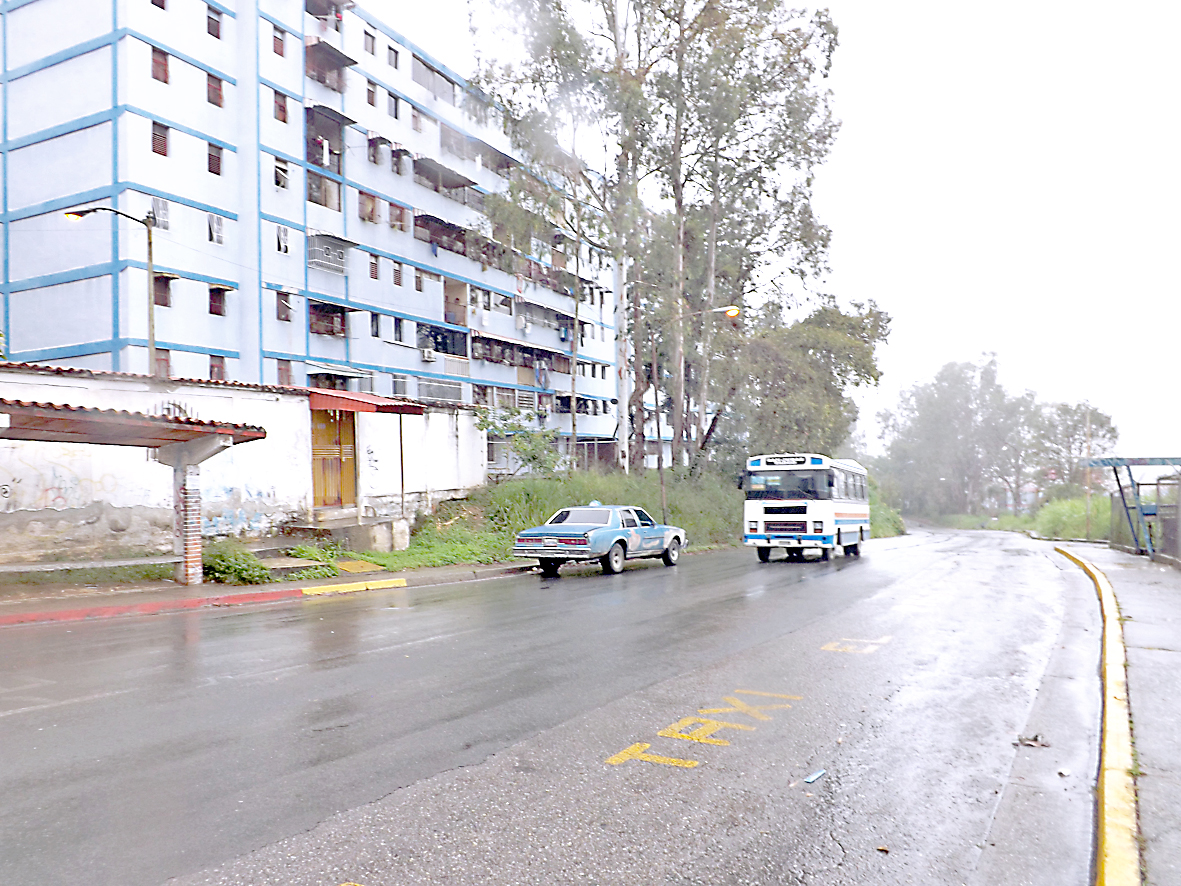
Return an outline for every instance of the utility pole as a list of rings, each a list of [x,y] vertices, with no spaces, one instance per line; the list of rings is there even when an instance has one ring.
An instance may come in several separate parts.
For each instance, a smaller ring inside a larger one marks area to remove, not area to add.
[[[1086,449],[1087,463],[1085,469],[1085,536],[1089,541],[1091,534],[1091,473],[1090,460],[1092,455],[1091,442],[1091,426],[1089,401],[1085,401],[1086,411]]]

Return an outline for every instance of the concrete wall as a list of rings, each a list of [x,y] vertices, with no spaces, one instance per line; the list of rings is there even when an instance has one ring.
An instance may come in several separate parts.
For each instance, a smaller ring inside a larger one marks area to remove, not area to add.
[[[202,420],[258,425],[267,429],[267,439],[233,447],[200,465],[204,535],[267,534],[286,521],[307,518],[312,504],[310,426],[307,396],[236,386],[204,385],[174,380],[164,383],[135,377],[46,374],[5,370],[0,371],[0,398],[155,414],[183,414]],[[151,451],[142,448],[0,440],[0,563],[67,557],[71,559],[171,550],[173,537],[172,468],[154,461]]]

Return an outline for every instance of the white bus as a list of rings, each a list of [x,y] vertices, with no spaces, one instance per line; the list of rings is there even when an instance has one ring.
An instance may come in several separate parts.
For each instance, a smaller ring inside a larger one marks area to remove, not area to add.
[[[788,559],[801,560],[805,549],[820,549],[822,560],[828,560],[833,549],[842,548],[845,556],[860,556],[861,543],[870,537],[867,470],[856,461],[831,458],[811,453],[782,453],[748,457],[743,482],[745,498],[743,545],[755,547],[760,561],[767,562],[773,548],[783,548]]]

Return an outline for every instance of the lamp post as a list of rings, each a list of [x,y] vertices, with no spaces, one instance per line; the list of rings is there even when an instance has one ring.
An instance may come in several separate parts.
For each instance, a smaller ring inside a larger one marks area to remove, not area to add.
[[[663,444],[660,432],[659,412],[660,412],[658,375],[656,359],[657,355],[655,340],[656,325],[649,324],[649,335],[650,341],[655,408],[655,429],[657,440],[657,464],[661,493],[662,523],[668,523],[666,490],[663,469]],[[674,318],[678,323],[689,317],[715,313],[722,313],[731,318],[738,316],[740,308],[734,304],[725,306],[683,314],[679,312]]]
[[[65,214],[68,219],[75,221],[95,212],[108,212],[144,225],[147,233],[147,303],[149,375],[154,376],[158,374],[156,357],[154,306],[153,251],[152,231],[156,223],[156,217],[150,209],[143,219],[111,207],[97,206],[84,209],[67,211]]]

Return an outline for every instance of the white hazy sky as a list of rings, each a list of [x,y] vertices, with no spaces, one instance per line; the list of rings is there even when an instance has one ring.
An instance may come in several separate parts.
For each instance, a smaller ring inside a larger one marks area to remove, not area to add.
[[[1120,455],[1181,455],[1181,286],[1176,268],[1181,242],[1181,129],[1179,118],[1181,1],[984,3],[836,0],[828,5],[841,34],[830,85],[842,127],[833,155],[815,179],[815,209],[833,231],[831,274],[821,287],[846,302],[873,299],[894,318],[891,339],[880,355],[882,385],[858,396],[865,442],[877,449],[875,413],[896,404],[901,391],[930,380],[947,361],[978,361],[985,352],[996,352],[1003,383],[1014,393],[1032,389],[1042,401],[1088,401],[1113,417],[1121,432]],[[386,0],[407,36],[462,74],[471,72],[468,11],[485,12],[482,0],[440,0],[419,6]]]

